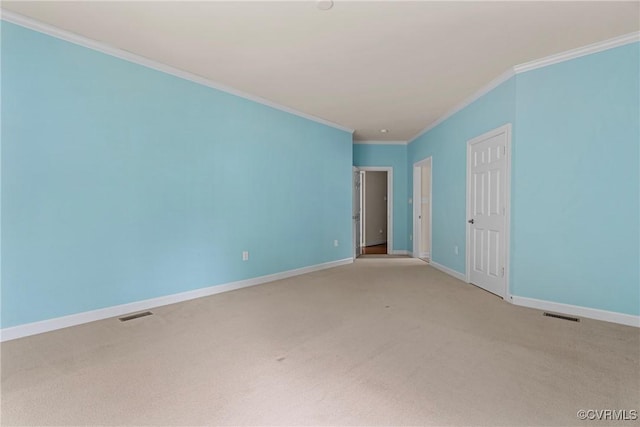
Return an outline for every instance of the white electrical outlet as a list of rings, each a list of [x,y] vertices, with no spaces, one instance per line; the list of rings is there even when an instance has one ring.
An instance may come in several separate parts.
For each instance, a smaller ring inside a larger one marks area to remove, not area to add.
[[[334,247],[338,247],[339,246],[339,242],[338,240],[334,240]]]
[[[249,252],[247,251],[243,251],[242,254],[242,260],[244,261],[248,261],[249,259]]]
[[[458,247],[459,246],[454,246],[454,251],[455,255],[458,255],[459,252]]]
[[[410,235],[409,238],[410,241],[412,241],[413,235]]]

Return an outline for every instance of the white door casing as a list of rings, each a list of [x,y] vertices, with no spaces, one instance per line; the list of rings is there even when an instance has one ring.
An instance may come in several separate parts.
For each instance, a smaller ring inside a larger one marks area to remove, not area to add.
[[[353,258],[355,259],[361,255],[361,226],[360,221],[361,215],[360,216],[361,207],[361,174],[358,168],[353,167],[353,204],[352,213],[353,235],[353,243],[354,253]]]
[[[508,124],[468,141],[467,148],[467,241],[466,249],[467,267],[467,281],[480,287],[505,299],[509,296],[508,287],[508,271],[510,172],[511,125]]]
[[[365,238],[366,216],[366,180],[365,178],[366,172],[360,169],[358,169],[360,176],[360,180],[359,195],[360,199],[359,206],[360,210],[359,219],[359,240],[360,252],[362,255],[362,250],[365,246]]]

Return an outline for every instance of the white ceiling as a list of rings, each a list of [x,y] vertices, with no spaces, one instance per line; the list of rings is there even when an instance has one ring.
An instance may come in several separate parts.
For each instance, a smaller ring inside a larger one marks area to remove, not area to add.
[[[471,2],[337,1],[330,11],[320,11],[313,0],[283,2],[156,2],[152,1],[124,2],[18,2],[2,1],[2,8],[206,78],[213,81],[356,130],[355,140],[409,140],[447,111],[512,66],[638,30],[640,26],[640,2]],[[379,132],[383,127],[390,130],[386,135]]]

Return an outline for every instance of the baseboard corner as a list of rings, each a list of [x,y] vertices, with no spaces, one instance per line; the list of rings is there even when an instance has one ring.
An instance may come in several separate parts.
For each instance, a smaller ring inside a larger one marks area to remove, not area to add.
[[[598,309],[555,302],[551,301],[513,295],[511,295],[511,302],[516,305],[539,310],[546,311],[598,320],[640,328],[640,316]]]
[[[410,251],[404,250],[390,250],[389,253],[391,255],[411,255]]]
[[[466,275],[435,262],[431,259],[428,265],[429,265],[453,277],[466,283],[467,283]]]

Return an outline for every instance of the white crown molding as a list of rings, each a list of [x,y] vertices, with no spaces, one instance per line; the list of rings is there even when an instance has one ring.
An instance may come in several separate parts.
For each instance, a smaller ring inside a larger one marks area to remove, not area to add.
[[[372,140],[355,140],[354,139],[353,144],[361,145],[406,145],[409,143],[406,141],[394,141]]]
[[[205,78],[129,52],[99,42],[41,22],[16,13],[0,9],[0,18],[5,21],[31,29],[93,50],[153,69],[255,102],[347,132],[354,133],[353,129],[296,110],[215,82]],[[516,74],[522,73],[624,45],[640,41],[640,32],[632,33],[532,61],[512,67],[448,111],[443,115],[407,141],[354,141],[353,144],[406,145],[411,143]]]
[[[515,75],[577,58],[640,41],[640,32],[632,33],[595,43],[582,47],[549,56],[512,67],[451,109],[416,135],[408,140],[409,145],[410,144],[455,114]]]
[[[352,257],[339,260],[328,262],[269,275],[228,283],[135,302],[103,308],[56,318],[0,329],[0,342],[6,341],[95,321],[151,309],[157,307],[181,302],[225,292],[262,284],[308,273],[353,263]]]
[[[610,39],[595,43],[582,47],[574,49],[522,64],[517,65],[513,67],[516,74],[525,72],[544,67],[603,51],[640,41],[640,31],[632,33]]]
[[[420,132],[410,139],[408,143],[410,144],[455,114],[471,104],[515,75],[513,68],[510,68],[499,76],[484,86],[469,97],[448,111],[442,116],[433,122]]]
[[[560,303],[549,301],[517,296],[512,296],[512,303],[521,306],[546,311],[582,317],[604,321],[621,324],[629,326],[640,327],[640,316],[621,313],[597,309]]]
[[[307,119],[321,124],[353,134],[355,130],[332,122],[259,97],[241,91],[215,82],[206,78],[187,72],[156,61],[73,33],[33,19],[4,9],[0,9],[0,19],[83,47],[87,48],[152,69],[211,88],[243,98],[269,107]]]

